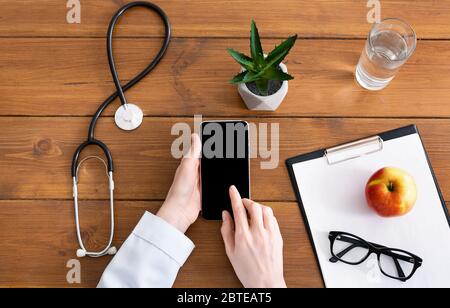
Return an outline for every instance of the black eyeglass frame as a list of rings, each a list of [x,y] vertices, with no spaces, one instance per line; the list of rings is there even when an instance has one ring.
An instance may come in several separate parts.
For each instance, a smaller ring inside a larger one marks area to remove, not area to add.
[[[386,247],[381,245],[369,242],[353,234],[337,231],[333,231],[329,233],[330,249],[332,257],[329,261],[333,263],[342,262],[349,265],[359,265],[363,263],[374,253],[377,255],[379,267],[383,275],[393,279],[405,282],[411,279],[417,271],[423,265],[423,260],[419,257],[409,252],[399,249]],[[340,236],[349,236],[359,241],[359,244],[355,241],[347,241],[350,243],[357,246],[351,246],[343,251],[345,253],[340,256],[336,255],[333,250],[336,239]],[[342,257],[352,249],[359,246],[368,249],[367,255],[360,261],[354,263],[343,260]],[[384,270],[381,263],[381,255],[386,255],[392,257],[394,261],[400,276],[404,275],[405,277],[397,277],[387,274]],[[410,263],[414,263],[414,267],[410,275],[406,277],[398,261],[399,259]],[[406,254],[407,256],[396,254],[395,252]],[[406,256],[412,257],[410,259]]]

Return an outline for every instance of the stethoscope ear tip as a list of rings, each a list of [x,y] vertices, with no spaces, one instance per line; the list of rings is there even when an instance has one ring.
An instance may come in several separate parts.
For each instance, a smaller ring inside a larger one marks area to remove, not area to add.
[[[117,254],[117,250],[116,247],[111,247],[108,251],[108,255],[112,256]]]
[[[82,258],[86,257],[87,253],[85,250],[81,249],[80,249],[78,250],[77,250],[76,254],[78,258]]]

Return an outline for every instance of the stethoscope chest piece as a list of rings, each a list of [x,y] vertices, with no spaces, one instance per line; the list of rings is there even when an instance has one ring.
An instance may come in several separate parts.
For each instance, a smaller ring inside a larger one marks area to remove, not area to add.
[[[131,104],[127,104],[121,106],[117,111],[115,115],[115,122],[118,127],[123,130],[128,131],[132,131],[136,129],[142,125],[144,115],[142,111],[138,106]]]

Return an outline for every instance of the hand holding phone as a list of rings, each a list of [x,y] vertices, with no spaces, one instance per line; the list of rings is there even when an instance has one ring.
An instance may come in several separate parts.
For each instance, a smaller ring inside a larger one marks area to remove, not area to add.
[[[201,142],[198,134],[191,135],[191,147],[187,156],[183,158],[176,172],[172,186],[163,205],[157,215],[176,228],[184,234],[192,223],[193,224],[198,218],[201,208],[200,169],[200,164]]]

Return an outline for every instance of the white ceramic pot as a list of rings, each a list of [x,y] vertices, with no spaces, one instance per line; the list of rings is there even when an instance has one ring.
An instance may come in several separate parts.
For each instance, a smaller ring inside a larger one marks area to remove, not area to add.
[[[275,94],[268,96],[260,96],[255,94],[249,90],[246,84],[239,84],[238,89],[240,95],[247,106],[249,110],[260,111],[276,111],[281,104],[285,98],[288,92],[288,81],[284,81],[281,87]],[[280,67],[284,73],[288,73],[287,66],[281,62]],[[245,71],[242,68],[241,72]]]

